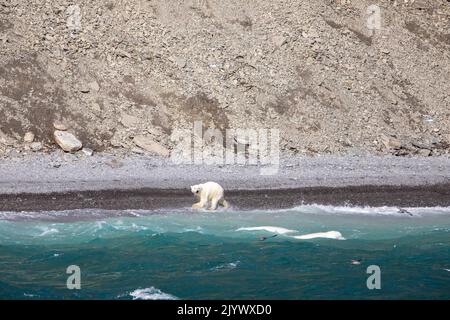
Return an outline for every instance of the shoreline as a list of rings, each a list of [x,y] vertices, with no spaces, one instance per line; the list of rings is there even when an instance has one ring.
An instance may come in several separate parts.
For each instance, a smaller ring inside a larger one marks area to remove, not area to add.
[[[234,209],[243,210],[262,209],[260,210],[286,209],[305,204],[315,204],[339,206],[364,206],[379,207],[383,206],[412,207],[433,207],[437,206],[450,207],[450,184],[442,184],[440,185],[416,186],[360,186],[338,187],[317,187],[289,189],[236,190],[226,192],[226,198]],[[19,212],[56,211],[94,208],[112,210],[139,209],[150,210],[182,208],[189,210],[195,200],[188,190],[182,189],[142,189],[117,189],[86,191],[72,191],[57,193],[36,193],[0,194],[0,211],[8,211]]]
[[[259,166],[237,166],[175,165],[166,159],[147,156],[118,157],[106,154],[99,154],[89,157],[78,158],[73,155],[57,152],[47,155],[35,155],[18,159],[0,160],[0,211],[38,211],[92,208],[111,209],[144,209],[153,210],[163,208],[189,208],[195,200],[188,188],[192,185],[211,180],[219,182],[225,189],[226,198],[233,207],[244,210],[251,209],[275,209],[288,208],[304,204],[417,207],[450,206],[450,157],[409,158],[365,156],[302,157],[281,159],[279,172],[272,176],[261,176]]]

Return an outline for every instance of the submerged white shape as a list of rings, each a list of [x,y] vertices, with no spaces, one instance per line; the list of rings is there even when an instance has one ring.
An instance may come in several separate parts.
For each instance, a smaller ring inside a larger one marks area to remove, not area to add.
[[[130,294],[133,298],[133,300],[178,300],[178,298],[170,294],[168,294],[163,292],[159,289],[152,286],[152,287],[141,289],[137,289],[130,293]]]
[[[236,231],[266,231],[279,234],[285,234],[289,233],[298,232],[297,230],[292,230],[280,227],[270,226],[261,226],[259,227],[244,227],[236,229]]]
[[[329,232],[324,232],[314,233],[297,236],[291,236],[296,239],[305,240],[317,238],[324,238],[341,240],[345,240],[345,239],[340,232],[336,231],[327,231]]]

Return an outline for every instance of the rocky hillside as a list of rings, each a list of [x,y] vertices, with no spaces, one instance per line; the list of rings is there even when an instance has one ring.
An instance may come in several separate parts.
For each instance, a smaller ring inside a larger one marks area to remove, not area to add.
[[[226,1],[216,0],[0,0],[0,155],[50,151],[58,147],[53,136],[55,127],[65,126],[89,149],[119,153],[150,151],[166,155],[173,146],[170,136],[175,128],[191,128],[194,120],[202,120],[205,127],[228,128],[279,128],[281,135],[281,150],[287,154],[357,154],[436,155],[450,153],[450,2],[443,0],[375,0],[381,12],[380,29],[369,29],[367,8],[375,1],[325,0]]]

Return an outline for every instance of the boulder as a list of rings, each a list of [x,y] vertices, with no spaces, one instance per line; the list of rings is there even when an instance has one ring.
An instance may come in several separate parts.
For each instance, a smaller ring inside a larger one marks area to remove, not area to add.
[[[73,152],[81,149],[82,147],[82,143],[72,134],[66,131],[64,131],[56,130],[54,133],[54,137],[55,141],[61,148],[63,150],[67,152]]]
[[[151,138],[146,136],[140,135],[133,138],[133,142],[139,147],[145,150],[145,151],[166,157],[170,156],[170,151],[162,145],[160,143],[156,142]]]

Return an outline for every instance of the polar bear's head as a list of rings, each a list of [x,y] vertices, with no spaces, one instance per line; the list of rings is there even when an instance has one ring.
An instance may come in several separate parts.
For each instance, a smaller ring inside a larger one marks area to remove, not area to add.
[[[195,185],[191,186],[191,191],[194,195],[199,196],[202,189],[202,186],[200,185]]]

